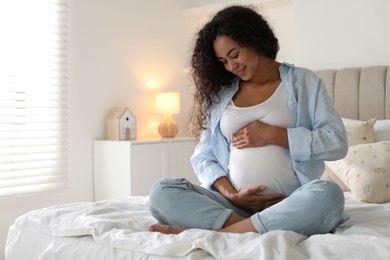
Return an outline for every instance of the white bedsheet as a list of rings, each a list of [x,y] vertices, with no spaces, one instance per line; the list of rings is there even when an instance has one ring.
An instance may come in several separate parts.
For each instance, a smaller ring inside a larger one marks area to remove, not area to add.
[[[390,259],[390,203],[382,204],[367,204],[357,203],[353,198],[350,193],[346,193],[346,211],[351,216],[350,220],[336,230],[334,234],[317,235],[309,237],[286,231],[275,231],[260,235],[254,233],[236,234],[194,229],[185,231],[178,235],[167,235],[145,231],[149,225],[156,222],[149,212],[148,207],[148,197],[133,197],[95,202],[65,204],[33,211],[19,217],[10,228],[7,240],[5,256],[7,260],[65,259],[160,259],[175,257],[190,259],[295,259]]]

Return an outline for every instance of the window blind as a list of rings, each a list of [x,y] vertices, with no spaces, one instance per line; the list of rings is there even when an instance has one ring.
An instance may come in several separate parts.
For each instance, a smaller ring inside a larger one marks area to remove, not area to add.
[[[67,5],[66,0],[0,0],[0,198],[62,188],[66,186],[67,180],[67,56]]]

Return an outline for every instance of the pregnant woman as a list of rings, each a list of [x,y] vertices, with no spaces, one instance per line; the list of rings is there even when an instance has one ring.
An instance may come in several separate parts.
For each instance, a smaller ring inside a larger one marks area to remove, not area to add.
[[[254,9],[244,6],[231,6],[217,13],[198,33],[192,57],[192,74],[195,85],[194,106],[191,113],[193,132],[200,140],[190,161],[202,186],[193,184],[184,179],[165,179],[155,182],[150,193],[150,210],[159,223],[149,227],[149,231],[175,234],[190,228],[217,230],[223,232],[257,232],[261,234],[274,230],[287,230],[309,235],[329,232],[348,219],[344,211],[344,197],[339,187],[334,183],[318,179],[324,171],[324,160],[336,160],[345,156],[347,151],[346,131],[327,94],[323,83],[312,71],[275,60],[279,48],[278,41],[267,22]]]

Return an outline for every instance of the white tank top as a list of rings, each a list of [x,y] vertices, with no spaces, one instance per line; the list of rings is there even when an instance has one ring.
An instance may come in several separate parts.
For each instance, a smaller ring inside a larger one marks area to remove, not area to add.
[[[290,153],[288,149],[274,145],[269,145],[261,147],[237,149],[230,145],[229,178],[232,184],[238,192],[239,190],[260,185],[264,185],[268,188],[261,194],[267,194],[282,193],[288,196],[301,185],[293,169]],[[222,133],[230,143],[232,137],[238,130],[252,122],[258,120],[268,124],[286,128],[292,127],[292,117],[287,105],[288,95],[286,88],[281,83],[272,96],[262,103],[249,107],[236,107],[232,100],[221,117],[220,125]]]

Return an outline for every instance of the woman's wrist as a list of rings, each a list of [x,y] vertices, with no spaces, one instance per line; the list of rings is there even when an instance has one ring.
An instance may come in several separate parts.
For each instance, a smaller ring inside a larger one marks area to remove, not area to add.
[[[287,130],[286,128],[276,127],[277,126],[272,126],[271,137],[270,139],[272,144],[280,146],[287,148],[289,147]]]
[[[214,182],[213,186],[225,197],[230,200],[234,200],[235,195],[238,193],[227,178],[228,177],[220,177]]]

